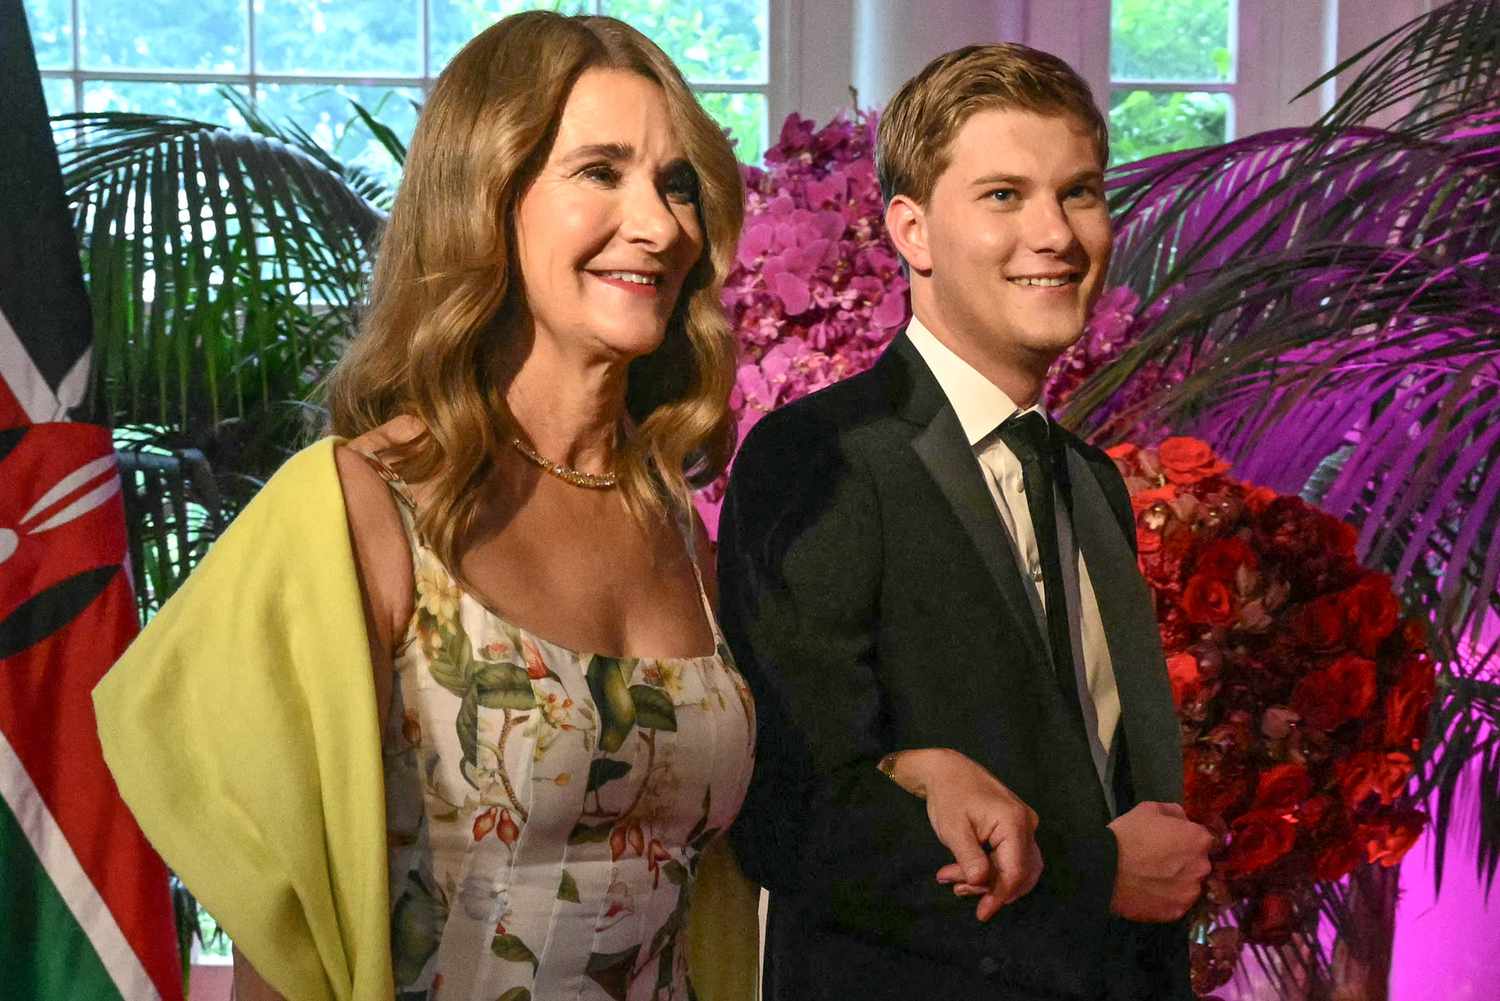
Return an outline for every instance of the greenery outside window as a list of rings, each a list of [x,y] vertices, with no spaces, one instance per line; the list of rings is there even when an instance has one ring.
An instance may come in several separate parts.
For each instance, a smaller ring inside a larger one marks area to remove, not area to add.
[[[741,160],[758,163],[767,141],[771,54],[770,0],[433,0],[153,0],[25,0],[50,112],[121,110],[199,118],[241,128],[244,122],[220,89],[228,86],[249,99],[261,115],[273,121],[293,120],[340,157],[395,175],[382,144],[355,117],[348,100],[357,100],[408,142],[416,117],[415,110],[447,62],[470,37],[506,14],[538,8],[614,15],[633,24],[663,47],[681,68],[714,117],[733,132]]]
[[[1112,163],[1125,163],[1167,151],[1221,143],[1234,138],[1239,56],[1237,0],[1112,0],[1110,10],[1110,74],[1109,117]]]

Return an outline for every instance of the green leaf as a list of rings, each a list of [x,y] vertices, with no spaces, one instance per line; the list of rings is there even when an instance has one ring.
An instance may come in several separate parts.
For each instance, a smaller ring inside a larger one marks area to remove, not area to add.
[[[688,878],[688,872],[682,864],[674,860],[670,860],[663,864],[662,871],[673,884],[680,886],[684,886]]]
[[[615,823],[611,820],[597,825],[590,825],[580,822],[575,826],[568,838],[568,844],[601,843],[607,841]]]
[[[523,710],[533,708],[538,704],[526,669],[517,664],[476,661],[472,672],[473,682],[478,687],[478,703],[486,708]]]
[[[472,765],[477,764],[478,724],[478,690],[472,686],[465,694],[460,705],[455,724],[464,761]]]
[[[599,788],[608,782],[621,777],[629,773],[632,765],[626,762],[608,758],[598,758],[591,762],[586,790],[590,792]]]
[[[446,656],[444,651],[429,662],[429,674],[438,684],[451,693],[462,697],[469,689],[469,679],[465,676],[461,667]]]
[[[581,902],[579,891],[575,879],[568,870],[563,869],[556,899],[577,903]]]
[[[640,684],[630,687],[629,693],[635,708],[636,723],[644,728],[675,732],[677,728],[677,720],[675,710],[670,698],[663,690],[649,686]]]
[[[534,954],[519,937],[511,934],[497,934],[492,941],[491,948],[492,953],[501,959],[512,962],[529,962],[535,971],[539,961]]]
[[[405,983],[415,979],[437,949],[441,938],[441,931],[447,917],[447,909],[442,900],[425,885],[414,872],[409,874],[407,884],[393,909],[391,930],[391,946],[397,981]]]
[[[531,993],[528,988],[518,986],[508,990],[497,998],[496,1001],[531,1001]]]
[[[606,954],[595,953],[590,956],[586,964],[585,973],[600,986],[608,996],[617,1001],[625,1001],[635,960],[641,949],[638,945],[621,952]]]
[[[591,660],[586,675],[592,697],[600,714],[599,746],[603,751],[610,752],[618,750],[635,724],[637,711],[628,686],[629,669],[626,662],[616,658],[595,655]]]

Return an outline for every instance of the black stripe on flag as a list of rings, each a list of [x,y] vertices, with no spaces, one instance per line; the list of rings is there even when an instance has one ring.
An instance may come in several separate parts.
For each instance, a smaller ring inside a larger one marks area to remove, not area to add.
[[[0,115],[0,308],[35,367],[54,392],[92,343],[92,327],[77,246],[67,210],[57,154],[47,116],[44,96],[22,0],[0,0],[0,91],[5,109]],[[0,358],[0,366],[12,371],[23,360]]]

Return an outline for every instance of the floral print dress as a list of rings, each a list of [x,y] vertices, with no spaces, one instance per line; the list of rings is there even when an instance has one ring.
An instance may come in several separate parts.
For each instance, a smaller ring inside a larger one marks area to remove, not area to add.
[[[699,580],[699,590],[717,645],[714,655],[672,659],[618,658],[577,652],[520,629],[467,592],[415,532],[412,497],[393,472],[376,462],[396,495],[414,559],[416,608],[395,660],[396,683],[383,739],[392,909],[391,943],[398,1000],[449,1001],[686,1001],[691,998],[684,932],[695,870],[702,851],[733,820],[745,794],[752,763],[755,710],[747,687],[733,665]],[[692,531],[684,519],[685,543],[692,554]]]

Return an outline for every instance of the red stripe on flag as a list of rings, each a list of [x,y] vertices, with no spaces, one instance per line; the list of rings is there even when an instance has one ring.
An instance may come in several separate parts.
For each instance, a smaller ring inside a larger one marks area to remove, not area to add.
[[[90,692],[137,631],[135,604],[123,567],[103,592],[67,626],[0,662],[0,724],[69,844],[165,1001],[182,999],[182,987],[166,871],[123,805],[104,764],[91,703]],[[32,536],[20,535],[20,545],[0,572],[0,620],[31,596],[84,570],[125,563],[126,537],[122,502],[119,494],[60,526]],[[113,452],[107,428],[80,424],[35,425],[0,465],[0,527],[15,531],[23,514],[54,484],[88,462]]]

